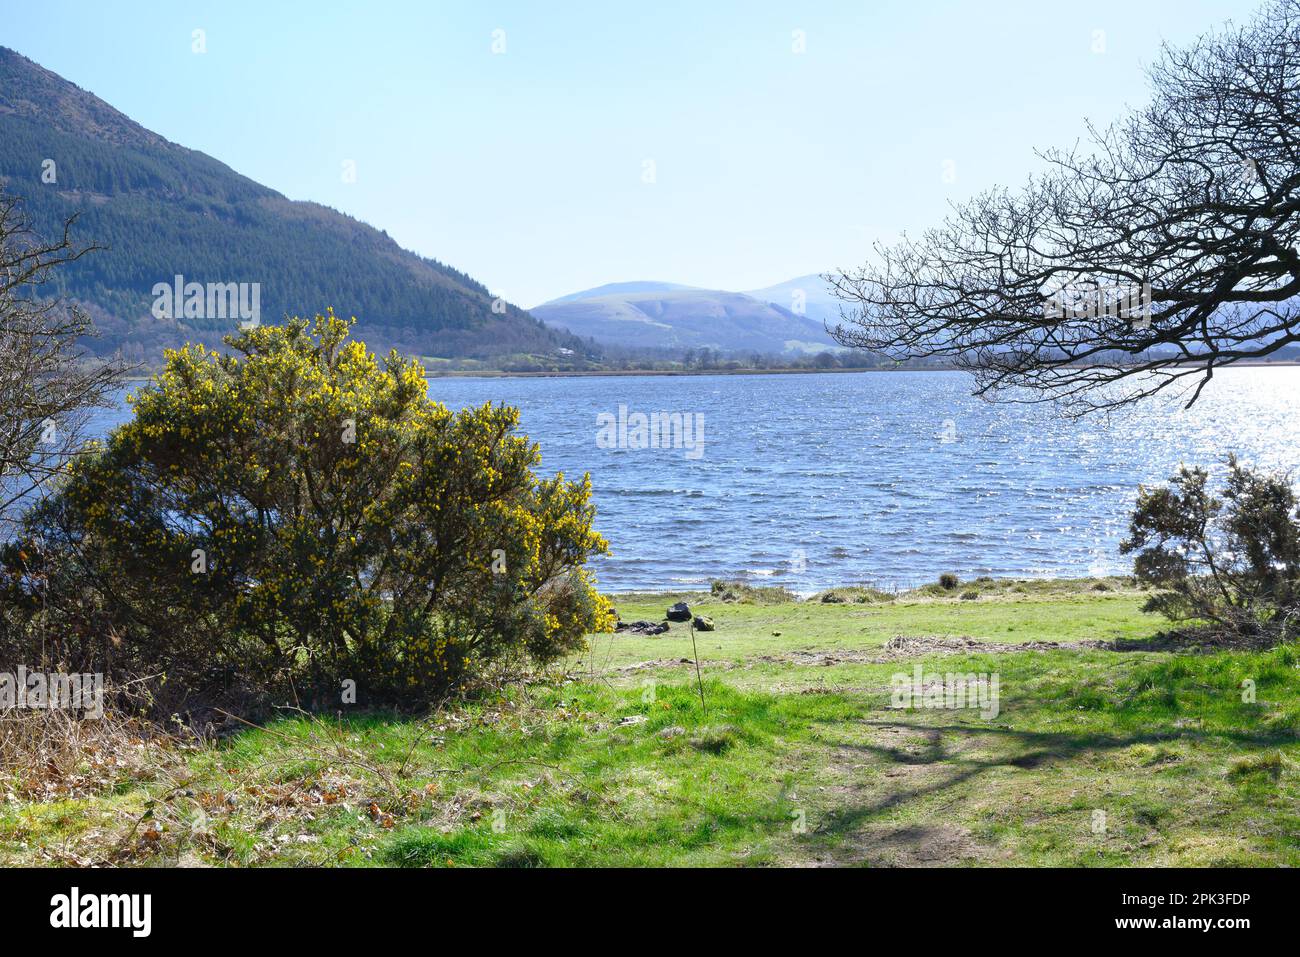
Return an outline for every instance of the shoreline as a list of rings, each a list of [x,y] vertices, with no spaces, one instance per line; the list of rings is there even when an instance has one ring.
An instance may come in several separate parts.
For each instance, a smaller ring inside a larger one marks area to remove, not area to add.
[[[958,372],[963,371],[952,367],[930,368],[803,369],[799,368],[765,369],[661,370],[587,370],[508,372],[492,370],[460,370],[441,372],[431,372],[426,369],[426,379],[464,377],[478,378],[599,377],[657,376],[667,377],[712,376],[844,374],[882,372]]]
[[[456,378],[519,378],[654,377],[734,376],[792,375],[827,375],[885,373],[928,373],[941,372],[964,373],[969,371],[950,366],[920,368],[912,367],[811,369],[801,368],[684,370],[572,370],[538,371],[464,370],[432,371],[425,367],[425,379]],[[1279,360],[1275,361],[1240,361],[1219,369],[1219,373],[1234,367],[1248,368],[1293,367],[1300,366],[1300,360]],[[136,373],[125,376],[121,381],[128,383],[150,381],[163,371],[161,368],[153,372]]]
[[[538,371],[460,370],[437,372],[426,370],[426,379],[445,378],[558,378],[650,376],[663,377],[686,376],[804,375],[883,373],[954,372],[963,374],[966,370],[950,366],[927,368],[906,367],[810,369],[796,368],[774,369],[659,370],[598,370]],[[1247,368],[1290,367],[1300,366],[1300,360],[1280,360],[1255,362],[1241,361],[1224,368],[1238,367]]]
[[[634,589],[615,591],[600,590],[601,594],[612,600],[629,601],[643,601],[687,597],[716,601],[727,599],[719,597],[731,593],[736,596],[735,600],[781,597],[780,601],[794,603],[817,603],[812,599],[834,593],[869,592],[894,598],[959,597],[963,591],[1000,592],[1017,588],[1040,590],[1065,590],[1073,592],[1104,591],[1095,587],[1099,584],[1115,587],[1141,588],[1131,572],[1116,572],[1111,574],[1072,576],[980,576],[968,579],[956,578],[956,584],[946,588],[937,579],[905,587],[877,587],[869,583],[835,584],[810,590],[793,589],[779,584],[765,585],[730,579],[718,579],[708,585],[664,590],[650,589]]]

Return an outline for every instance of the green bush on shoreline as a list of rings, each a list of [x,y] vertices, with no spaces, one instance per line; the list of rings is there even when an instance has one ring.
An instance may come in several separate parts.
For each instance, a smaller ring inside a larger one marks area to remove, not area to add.
[[[381,361],[348,336],[349,325],[331,314],[231,336],[229,355],[189,347],[169,354],[167,370],[133,397],[134,415],[96,451],[72,462],[60,494],[26,516],[23,537],[0,551],[5,659],[28,661],[48,634],[44,658],[77,671],[101,671],[120,682],[150,675],[166,707],[232,695],[250,700],[291,694],[294,700],[369,704],[426,705],[467,681],[486,663],[513,657],[547,662],[580,646],[587,633],[609,627],[608,607],[583,564],[607,546],[593,528],[590,479],[538,478],[536,446],[516,434],[517,410],[489,405],[454,413],[428,398],[422,368],[394,354]]]

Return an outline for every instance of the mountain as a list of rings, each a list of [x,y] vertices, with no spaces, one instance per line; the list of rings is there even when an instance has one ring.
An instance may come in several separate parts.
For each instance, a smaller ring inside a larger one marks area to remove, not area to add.
[[[155,358],[162,348],[195,339],[214,343],[238,323],[203,309],[188,318],[157,318],[155,287],[183,276],[186,282],[232,284],[257,284],[263,323],[334,307],[339,314],[359,317],[355,333],[372,347],[431,356],[483,358],[513,353],[552,353],[563,347],[585,352],[582,342],[547,327],[519,307],[495,302],[485,286],[447,265],[404,250],[385,233],[325,206],[290,200],[204,154],[170,142],[143,127],[98,98],[13,51],[0,46],[0,190],[21,198],[24,212],[39,236],[56,237],[69,216],[79,216],[72,235],[78,243],[108,247],[56,272],[54,291],[87,306],[102,335],[89,345],[101,353],[120,348],[131,359]]]
[[[608,296],[643,293],[668,292],[690,290],[697,288],[674,283],[653,281],[634,281],[632,282],[611,283],[567,295],[550,301],[550,304],[562,303]]]
[[[533,308],[531,312],[546,324],[604,344],[633,348],[686,349],[708,347],[724,352],[782,353],[789,351],[820,351],[837,347],[819,320],[797,313],[777,302],[767,302],[743,293],[698,288],[660,282],[633,282],[612,284],[565,296]]]
[[[843,304],[832,295],[830,285],[819,275],[814,274],[800,277],[762,289],[749,291],[746,294],[760,301],[780,305],[797,312],[801,309],[805,316],[833,329],[841,320],[840,309]]]

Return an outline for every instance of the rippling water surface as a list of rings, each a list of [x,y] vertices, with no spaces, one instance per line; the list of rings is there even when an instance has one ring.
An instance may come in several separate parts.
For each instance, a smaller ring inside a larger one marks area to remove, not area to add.
[[[783,584],[803,592],[850,582],[902,587],[933,580],[940,573],[1039,577],[1104,573],[1128,568],[1117,552],[1138,485],[1163,481],[1180,462],[1211,465],[1231,450],[1257,464],[1290,468],[1300,463],[1300,367],[1230,369],[1218,374],[1198,405],[1188,412],[1161,403],[1106,419],[1070,423],[1043,406],[992,405],[970,397],[971,380],[962,373],[934,372],[746,376],[430,379],[429,395],[455,408],[490,400],[520,407],[523,431],[540,444],[546,472],[592,473],[599,525],[613,553],[595,565],[603,588],[611,590],[692,588],[722,577]],[[674,412],[703,414],[704,452],[692,459],[685,449],[604,448],[597,442],[599,413],[617,414],[621,404],[631,413]],[[103,431],[126,415],[122,410],[96,420]]]

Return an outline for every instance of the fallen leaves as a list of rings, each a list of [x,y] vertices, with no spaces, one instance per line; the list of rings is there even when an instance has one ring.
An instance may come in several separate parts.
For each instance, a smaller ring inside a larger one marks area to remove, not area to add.
[[[368,804],[367,812],[371,820],[382,828],[387,829],[393,828],[395,822],[393,816],[381,809],[378,803],[373,801]]]

